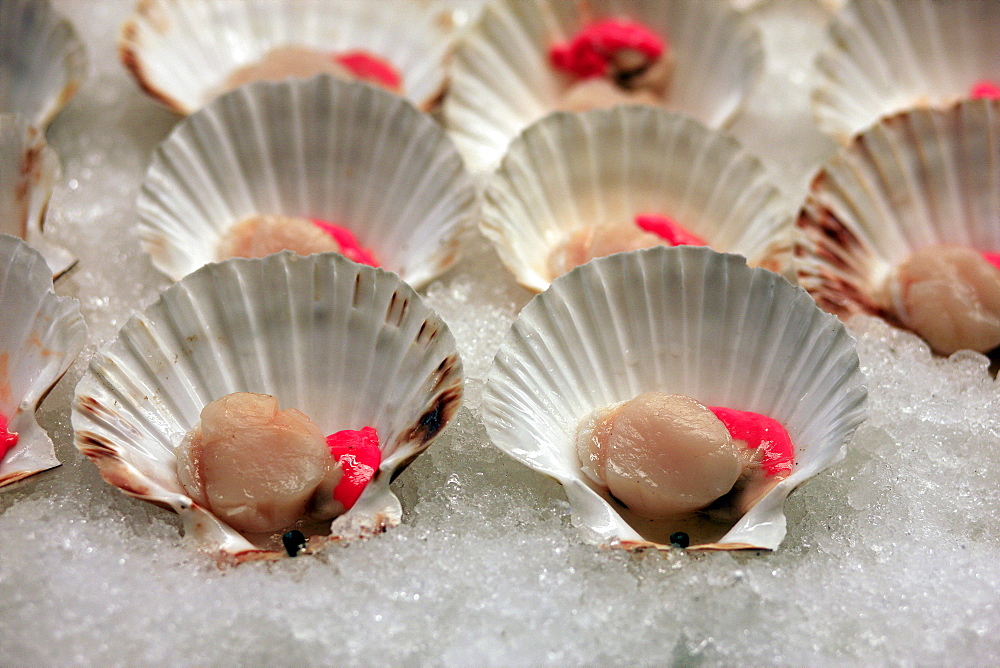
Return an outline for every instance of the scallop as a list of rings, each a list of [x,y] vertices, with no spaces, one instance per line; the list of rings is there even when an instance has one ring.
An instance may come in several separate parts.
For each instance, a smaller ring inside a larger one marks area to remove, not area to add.
[[[3,305],[3,317],[0,321],[0,411],[11,432],[19,434],[17,443],[4,454],[0,452],[0,487],[59,465],[51,439],[36,421],[35,412],[42,400],[68,369],[85,345],[87,338],[87,330],[77,300],[54,295],[51,273],[45,259],[35,250],[15,237],[0,233],[0,301]]]
[[[536,292],[544,290],[554,278],[598,252],[605,254],[663,243],[662,239],[639,229],[635,222],[638,215],[666,216],[719,251],[741,253],[752,263],[780,272],[790,267],[792,209],[770,179],[761,162],[742,148],[736,140],[693,120],[657,107],[623,106],[612,109],[554,113],[528,127],[514,140],[487,189],[480,227],[519,283]],[[578,252],[566,252],[583,234],[591,246]]]
[[[207,404],[237,391],[273,396],[281,408],[301,412],[324,434],[370,426],[378,432],[381,464],[353,507],[331,523],[303,526],[311,551],[332,540],[345,540],[380,532],[399,523],[402,509],[388,483],[430,444],[454,417],[462,398],[462,368],[453,337],[441,319],[395,274],[352,262],[333,252],[302,257],[286,251],[259,259],[233,259],[203,267],[166,290],[154,304],[131,318],[115,339],[96,353],[76,390],[72,416],[76,446],[98,466],[105,480],[130,495],[171,509],[180,515],[187,539],[227,561],[277,557],[281,534],[241,533],[194,500],[178,478],[178,448],[198,422]]]
[[[0,114],[0,232],[21,238],[40,251],[52,270],[53,276],[59,277],[75,264],[76,259],[70,252],[43,235],[43,224],[49,201],[60,170],[58,157],[47,145],[43,132],[31,125],[21,116],[12,114]]]
[[[87,65],[85,49],[69,21],[59,15],[47,0],[4,0],[0,5],[0,112],[21,114],[32,126],[45,128],[77,91],[85,78]]]
[[[987,304],[999,298],[968,292],[987,288],[993,268],[977,253],[1000,253],[1000,100],[970,100],[943,109],[919,108],[883,119],[840,150],[817,173],[796,223],[794,248],[797,282],[812,294],[821,307],[846,319],[858,313],[880,316],[896,325],[911,328],[926,337],[937,351],[947,354],[961,348],[974,347],[977,336],[939,339],[941,326],[954,319],[956,334],[961,330],[964,316],[979,317],[960,304],[962,300]],[[952,298],[945,298],[932,282],[907,295],[919,276],[927,278],[930,265],[914,266],[912,261],[936,255],[943,261],[953,254],[949,246],[976,252],[956,261],[970,270],[975,260],[983,279],[957,275],[953,260],[937,272],[954,274]],[[987,342],[978,347],[981,353],[996,345]],[[928,308],[940,315],[926,321]],[[1000,317],[1000,310],[993,308],[994,317]]]
[[[563,275],[525,307],[501,345],[489,374],[483,401],[484,424],[493,443],[516,460],[561,482],[572,506],[574,522],[596,542],[627,547],[665,546],[676,531],[689,532],[693,547],[704,549],[777,548],[787,532],[782,503],[793,489],[841,459],[852,434],[865,417],[866,392],[854,341],[838,319],[820,310],[807,294],[772,272],[747,266],[743,258],[702,247],[649,248],[596,259]],[[581,423],[600,411],[648,392],[681,395],[702,404],[758,413],[780,422],[796,447],[792,470],[741,515],[722,523],[698,517],[686,522],[646,519],[627,507],[584,470],[576,445]]]
[[[119,43],[120,59],[144,91],[179,114],[190,114],[225,90],[226,79],[239,69],[255,64],[272,52],[289,47],[330,55],[361,52],[372,55],[390,65],[401,78],[400,94],[425,111],[435,105],[445,90],[444,61],[450,47],[450,31],[443,25],[437,12],[412,0],[381,0],[377,2],[360,2],[353,0],[248,0],[234,3],[230,0],[143,0],[122,28]]]
[[[155,266],[176,281],[206,263],[225,259],[219,250],[235,226],[255,216],[277,215],[330,222],[351,231],[363,248],[370,249],[380,266],[396,273],[417,288],[452,266],[459,256],[461,234],[472,226],[479,211],[475,186],[454,146],[438,125],[403,99],[362,82],[346,82],[324,75],[307,80],[252,83],[224,95],[182,121],[155,151],[138,197],[139,235]],[[330,249],[309,246],[304,253]]]
[[[816,59],[817,79],[812,97],[815,118],[821,129],[845,142],[881,118],[916,106],[947,106],[970,96],[973,86],[986,79],[1000,84],[1000,43],[996,38],[996,26],[1000,24],[1000,3],[979,0],[950,0],[946,2],[931,0],[851,0],[835,16],[828,30],[829,42]]]
[[[554,44],[564,42],[589,22],[609,18],[628,19],[648,27],[668,44],[673,70],[663,104],[666,108],[693,117],[712,128],[724,127],[742,107],[763,71],[763,49],[757,29],[740,13],[724,2],[642,0],[569,2],[561,0],[520,1],[506,0],[485,6],[478,23],[456,42],[451,83],[443,108],[446,124],[471,169],[476,172],[494,169],[512,139],[529,124],[558,108],[566,85],[564,77],[550,66],[548,52]]]

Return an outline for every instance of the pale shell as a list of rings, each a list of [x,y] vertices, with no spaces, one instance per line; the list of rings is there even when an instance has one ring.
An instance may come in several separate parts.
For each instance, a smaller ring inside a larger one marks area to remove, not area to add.
[[[41,252],[56,277],[64,273],[77,261],[70,252],[43,236],[43,224],[49,201],[60,171],[58,156],[48,147],[43,132],[30,125],[20,115],[0,114],[0,233],[16,236],[26,241]]]
[[[449,268],[459,257],[459,235],[474,224],[478,205],[475,186],[454,146],[439,126],[400,97],[360,82],[346,82],[324,75],[312,79],[253,83],[228,93],[182,121],[154,153],[138,199],[139,235],[155,266],[175,280],[216,259],[218,242],[229,226],[258,213],[320,218],[349,228],[365,248],[371,248],[383,268],[395,272],[417,288]]]
[[[492,170],[503,154],[508,144],[523,128],[556,108],[562,79],[548,64],[548,49],[555,41],[564,41],[581,27],[584,17],[629,16],[666,38],[674,57],[675,67],[665,107],[695,118],[713,128],[724,126],[741,108],[763,70],[763,49],[757,29],[740,13],[724,2],[706,2],[702,0],[588,0],[583,2],[507,0],[486,6],[477,24],[457,42],[452,69],[452,81],[443,108],[447,126],[472,171]]]
[[[697,121],[655,107],[621,106],[608,110],[593,110],[582,113],[556,112],[533,124],[514,140],[486,191],[480,230],[494,243],[501,259],[523,286],[540,293],[552,279],[547,262],[554,247],[576,229],[604,224],[629,223],[638,214],[652,213],[670,216],[720,251],[741,253],[752,263],[780,271],[790,258],[791,211],[759,160],[746,152],[734,138],[708,129]]]
[[[34,413],[44,397],[71,365],[86,343],[87,331],[77,300],[69,297],[58,297],[53,293],[52,275],[43,257],[18,238],[0,233],[0,301],[3,305],[3,317],[0,321],[0,412],[7,418],[10,431],[19,433],[18,443],[0,461],[0,486],[7,485],[30,475],[59,465],[50,437],[37,423]]]
[[[1000,44],[996,33],[1000,20],[1000,3],[980,0],[952,0],[945,2],[930,0],[852,0],[836,15],[828,30],[829,43],[816,59],[818,78],[813,93],[813,113],[820,128],[844,142],[882,117],[916,106],[946,106],[969,96],[973,84],[984,79],[1000,81]]]
[[[85,49],[70,22],[53,10],[48,0],[3,0],[0,4],[0,111],[20,114],[36,127],[45,128],[75,93],[85,78],[87,65]]]
[[[76,446],[99,466],[104,479],[129,495],[173,509],[183,520],[186,536],[208,549],[239,560],[278,555],[260,552],[246,538],[191,501],[177,480],[175,449],[199,418],[204,405],[231,392],[246,391],[274,395],[282,407],[302,410],[324,433],[375,426],[384,456],[379,470],[353,508],[333,522],[331,539],[356,537],[384,530],[400,522],[401,506],[389,487],[390,480],[427,447],[457,412],[462,397],[462,369],[454,340],[443,321],[431,311],[411,288],[391,273],[354,263],[332,252],[302,257],[287,251],[260,259],[234,259],[202,268],[165,291],[157,302],[131,318],[114,341],[97,351],[77,389],[72,416]]]
[[[990,252],[1000,251],[1000,101],[975,100],[962,102],[947,109],[917,109],[883,119],[840,150],[817,172],[797,221],[794,239],[795,267],[799,284],[811,293],[822,308],[845,318],[858,312],[892,318],[874,297],[894,267],[917,249],[938,244],[956,244]]]
[[[617,505],[582,473],[573,442],[579,421],[596,408],[629,399],[649,389],[687,395],[703,403],[763,413],[783,423],[797,448],[793,473],[770,491],[718,543],[700,546],[707,549],[777,548],[786,532],[782,503],[794,488],[842,458],[851,435],[865,418],[866,392],[854,341],[836,318],[819,310],[806,293],[770,271],[748,268],[740,256],[721,254],[706,248],[688,246],[671,248],[659,247],[596,259],[565,274],[525,307],[497,352],[484,395],[483,410],[487,433],[497,446],[522,463],[561,482],[573,508],[574,522],[604,543],[631,546],[657,545],[628,524]]]
[[[446,82],[444,64],[451,40],[437,13],[411,0],[380,0],[376,2],[344,0],[141,0],[131,18],[123,25],[119,41],[120,59],[143,90],[176,112],[188,115],[210,101],[231,72],[256,61],[276,47],[295,45],[336,53],[362,49],[390,62],[402,76],[402,95],[426,111],[442,96]]]

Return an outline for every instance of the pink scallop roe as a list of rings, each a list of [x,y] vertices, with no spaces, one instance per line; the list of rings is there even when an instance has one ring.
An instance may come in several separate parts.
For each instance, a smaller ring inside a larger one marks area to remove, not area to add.
[[[794,447],[786,430],[779,422],[767,416],[752,412],[720,407],[708,407],[720,419],[729,431],[734,440],[743,440],[752,449],[761,451],[761,466],[766,476],[790,473],[794,462]]]
[[[688,245],[699,246],[704,246],[708,245],[705,241],[668,217],[656,214],[641,214],[636,217],[635,222],[638,227],[645,231],[659,236],[672,246]]]
[[[393,92],[400,92],[402,83],[402,78],[398,71],[387,61],[363,50],[357,50],[338,54],[333,57],[334,61],[348,70],[357,78],[377,84]]]
[[[6,417],[0,414],[0,460],[2,460],[6,453],[18,443],[19,434],[8,431],[8,425]]]
[[[341,464],[343,476],[333,491],[333,497],[343,505],[345,511],[352,507],[374,475],[381,463],[381,454],[377,432],[373,427],[367,426],[359,431],[351,430],[343,430],[325,437],[332,456]]]
[[[628,49],[640,52],[650,61],[656,60],[663,54],[665,47],[664,41],[652,31],[639,23],[625,20],[609,19],[585,26],[567,43],[554,45],[549,51],[550,63],[557,69],[572,74],[582,79],[606,76],[609,72],[609,62],[617,51]]]
[[[974,99],[1000,99],[1000,84],[990,80],[980,80],[974,84],[970,91],[970,97]]]
[[[362,247],[351,231],[343,227],[317,219],[311,219],[313,223],[333,238],[340,247],[340,253],[349,259],[358,263],[376,267],[380,266],[370,250]]]

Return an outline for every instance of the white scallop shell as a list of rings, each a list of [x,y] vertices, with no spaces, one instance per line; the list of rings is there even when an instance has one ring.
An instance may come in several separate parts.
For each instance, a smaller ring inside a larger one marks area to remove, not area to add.
[[[596,225],[631,222],[637,214],[652,213],[669,216],[711,244],[716,250],[744,254],[752,264],[779,270],[789,261],[791,212],[760,161],[745,151],[735,139],[713,131],[694,120],[655,107],[621,106],[608,110],[592,110],[584,113],[556,112],[533,124],[514,140],[486,192],[481,227],[519,283],[536,292],[547,288],[552,278],[547,262],[553,249],[575,230]]]
[[[60,276],[76,262],[76,258],[68,251],[43,236],[43,223],[49,200],[60,170],[58,157],[47,145],[43,132],[30,125],[20,115],[0,114],[0,232],[21,238],[40,251],[48,263],[54,276]]]
[[[562,78],[548,65],[548,50],[553,42],[564,41],[580,29],[583,16],[628,16],[649,27],[666,39],[674,56],[675,67],[665,107],[693,117],[713,128],[722,127],[739,111],[762,72],[764,55],[758,31],[744,16],[724,2],[697,0],[586,0],[578,3],[561,0],[507,0],[487,5],[478,23],[457,41],[451,73],[452,79],[444,105],[445,122],[472,171],[491,170],[502,156],[509,142],[525,127],[556,108]]]
[[[333,522],[333,537],[352,537],[382,530],[400,522],[400,503],[388,487],[392,478],[426,447],[456,413],[462,396],[462,371],[454,340],[444,323],[394,274],[354,263],[332,252],[301,257],[287,251],[260,259],[234,259],[202,268],[165,291],[156,303],[131,318],[114,341],[96,353],[77,388],[72,417],[77,447],[100,467],[103,478],[129,495],[173,509],[183,520],[186,534],[207,548],[241,560],[258,556],[256,546],[189,498],[177,480],[175,448],[199,420],[201,409],[211,401],[238,390],[277,396],[281,408],[298,408],[325,433],[372,426],[378,431],[384,461],[353,508]]]
[[[78,38],[70,22],[53,10],[48,0],[3,0],[0,4],[0,111],[20,114],[39,129],[47,126],[78,89],[86,75],[86,56],[83,44]]]
[[[0,412],[8,421],[9,430],[19,435],[18,443],[0,461],[0,487],[59,465],[51,439],[35,420],[35,411],[47,393],[64,374],[85,345],[88,333],[76,299],[56,296],[53,291],[52,276],[43,256],[19,239],[0,233],[0,302],[3,306],[3,316],[0,320]]]
[[[182,121],[155,151],[138,199],[140,238],[157,267],[175,280],[216,259],[218,242],[229,226],[258,213],[320,218],[349,228],[364,247],[371,248],[382,267],[396,273],[417,288],[449,268],[458,259],[460,231],[473,225],[477,211],[476,189],[453,145],[438,125],[401,98],[366,84],[320,76],[307,81],[257,82],[228,93]]]
[[[894,267],[920,248],[940,244],[957,244],[989,252],[1000,252],[1000,101],[971,100],[943,109],[917,109],[881,120],[836,153],[817,173],[797,220],[794,235],[795,267],[799,284],[811,293],[822,308],[846,318],[858,312],[892,318],[874,297]]]
[[[881,117],[920,105],[948,105],[969,96],[971,87],[979,80],[988,79],[1000,82],[1000,42],[997,38],[997,28],[1000,24],[1000,3],[988,0],[950,0],[946,2],[931,0],[852,0],[835,17],[828,30],[829,42],[817,59],[818,80],[813,92],[814,115],[820,128],[845,142]]]
[[[497,353],[483,397],[485,429],[496,445],[522,463],[561,482],[573,507],[575,524],[593,532],[603,543],[654,544],[625,520],[623,508],[582,474],[573,443],[578,425],[593,409],[632,398],[649,389],[688,395],[707,405],[718,405],[765,414],[784,424],[797,448],[793,472],[759,501],[718,543],[701,547],[722,549],[753,548],[776,549],[786,534],[782,503],[795,487],[845,456],[845,445],[865,416],[866,391],[853,338],[836,318],[819,310],[806,293],[770,271],[748,268],[740,256],[720,254],[705,247],[658,247],[596,259],[560,277],[525,307]]]
[[[143,90],[181,115],[194,112],[213,98],[227,77],[236,69],[257,61],[273,48],[296,45],[335,53],[363,49],[390,62],[402,76],[402,95],[426,111],[441,97],[446,83],[444,64],[451,42],[436,13],[410,0],[240,0],[140,0],[133,16],[123,25],[119,41],[120,58]]]

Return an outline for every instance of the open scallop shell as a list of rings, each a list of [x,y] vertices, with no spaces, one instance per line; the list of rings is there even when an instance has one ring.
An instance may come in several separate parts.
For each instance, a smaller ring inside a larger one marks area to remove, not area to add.
[[[0,233],[10,234],[25,240],[43,254],[55,277],[61,275],[76,262],[76,258],[68,251],[43,236],[43,224],[49,200],[60,169],[58,158],[46,143],[43,132],[30,125],[20,115],[0,114]]]
[[[949,105],[968,96],[973,85],[984,78],[1000,82],[1000,43],[996,33],[1000,20],[1000,3],[980,0],[950,0],[946,2],[931,0],[852,0],[836,15],[829,28],[829,43],[817,58],[818,79],[813,94],[814,115],[821,129],[845,142],[881,117],[921,105]]]
[[[3,316],[0,320],[0,411],[7,420],[9,430],[19,434],[18,443],[0,461],[0,487],[59,465],[50,437],[36,422],[35,411],[48,392],[64,374],[85,345],[87,333],[77,300],[67,297],[58,297],[54,294],[51,274],[45,261],[39,253],[15,237],[0,233],[0,301],[3,305]]]
[[[763,165],[730,137],[712,131],[696,121],[655,107],[622,106],[607,110],[593,110],[582,113],[556,112],[528,127],[512,144],[486,193],[481,229],[497,248],[500,257],[523,286],[535,291],[545,290],[552,278],[548,264],[552,249],[575,230],[596,225],[631,222],[638,213],[668,215],[721,251],[743,253],[753,264],[779,271],[789,257],[791,214],[780,193],[770,181]]]
[[[794,238],[795,267],[799,284],[812,294],[821,307],[844,318],[860,312],[892,319],[875,297],[893,268],[917,249],[938,244],[956,244],[994,253],[1000,250],[1000,101],[975,100],[962,102],[947,109],[917,109],[881,120],[832,157],[817,173],[796,223]]]
[[[202,268],[165,291],[156,303],[131,318],[113,342],[98,351],[77,388],[72,417],[77,447],[98,465],[104,479],[129,495],[173,509],[184,520],[185,534],[211,550],[242,560],[260,556],[256,546],[189,498],[177,480],[175,448],[198,421],[204,405],[236,390],[276,396],[282,408],[298,408],[326,434],[373,425],[378,432],[383,459],[379,470],[353,508],[333,522],[332,537],[353,537],[383,530],[400,522],[400,503],[388,488],[392,478],[429,445],[457,412],[462,396],[462,371],[454,339],[445,325],[398,276],[328,253],[303,257],[285,251],[262,259],[234,259]]]
[[[22,114],[35,127],[45,128],[76,92],[86,75],[86,54],[82,43],[78,38],[71,24],[54,11],[47,0],[3,0],[0,4],[0,111]]]
[[[477,210],[475,186],[454,146],[436,123],[399,97],[360,82],[346,82],[323,75],[306,81],[256,82],[226,94],[181,122],[155,152],[141,187],[138,203],[140,239],[157,267],[175,280],[216,259],[219,241],[230,226],[257,213],[319,218],[349,228],[365,248],[371,248],[383,268],[395,272],[416,288],[448,269],[458,258],[460,232],[473,224]]]
[[[584,1],[546,0],[532,1],[508,0],[486,6],[478,23],[457,42],[452,69],[452,81],[444,105],[445,122],[472,171],[491,170],[504,153],[509,142],[526,126],[555,109],[562,85],[561,76],[548,64],[548,50],[553,43],[564,41],[579,30],[585,17],[627,16],[646,25],[666,39],[674,56],[675,68],[665,107],[691,116],[714,128],[722,127],[738,112],[762,72],[764,56],[759,34],[750,22],[726,3],[697,0],[588,0]]]
[[[213,99],[230,72],[257,61],[273,48],[294,45],[336,53],[362,49],[390,62],[402,76],[402,95],[426,111],[435,104],[444,91],[445,81],[444,61],[450,47],[450,39],[436,12],[411,0],[380,0],[376,2],[348,0],[140,0],[133,16],[122,26],[118,49],[123,63],[143,90],[178,113],[189,114]]]
[[[843,457],[848,440],[865,416],[866,392],[854,341],[836,318],[819,310],[806,293],[770,271],[748,268],[741,257],[690,246],[671,248],[659,247],[596,259],[560,277],[525,307],[497,352],[484,395],[483,408],[486,431],[497,446],[522,463],[561,482],[573,507],[575,524],[590,530],[603,543],[631,546],[663,546],[669,525],[626,520],[628,511],[582,474],[573,443],[578,425],[592,411],[651,390],[688,395],[707,405],[718,405],[765,414],[784,424],[797,448],[793,473],[770,491],[716,543],[700,546],[708,549],[777,548],[786,533],[782,504],[792,489]]]

